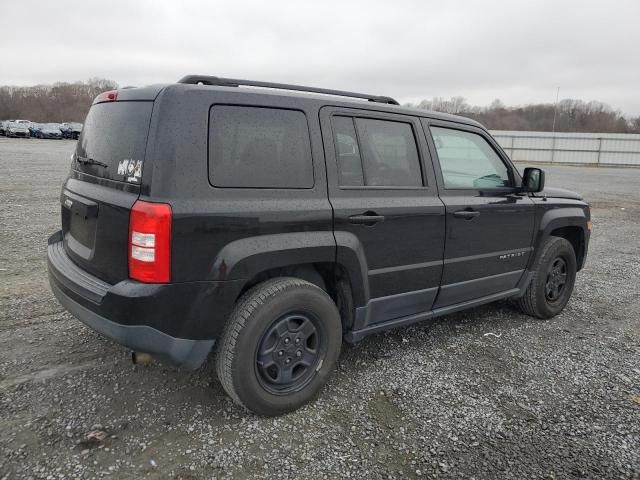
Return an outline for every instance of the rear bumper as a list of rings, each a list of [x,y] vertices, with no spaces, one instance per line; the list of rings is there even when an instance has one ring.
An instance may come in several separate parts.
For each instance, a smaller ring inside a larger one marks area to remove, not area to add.
[[[172,337],[151,327],[144,325],[123,325],[114,322],[85,307],[67,296],[50,275],[51,289],[58,300],[70,313],[97,332],[112,339],[118,343],[135,351],[149,353],[165,363],[184,366],[194,369],[199,367],[206,359],[214,344],[214,340],[192,340]]]
[[[149,353],[162,362],[194,369],[204,363],[223,327],[242,286],[239,282],[189,282],[173,284],[146,284],[128,280],[111,285],[83,270],[68,257],[63,247],[62,232],[58,232],[50,237],[47,251],[50,287],[57,299],[71,314],[96,331],[133,350]]]

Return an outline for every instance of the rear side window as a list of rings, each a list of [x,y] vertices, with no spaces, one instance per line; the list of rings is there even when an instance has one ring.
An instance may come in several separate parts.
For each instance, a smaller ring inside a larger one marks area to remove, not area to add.
[[[334,137],[338,168],[340,185],[350,186],[360,186],[364,185],[363,169],[360,152],[358,145],[353,118],[337,116],[332,118],[332,125],[334,132]]]
[[[409,123],[364,118],[334,116],[332,122],[337,159],[340,185],[347,186],[385,186],[418,187],[423,185],[419,156],[413,129]]]
[[[95,176],[120,181],[127,181],[131,183],[139,183],[144,159],[151,115],[154,102],[109,102],[93,105],[89,111],[81,135],[77,144],[74,166],[76,170]]]
[[[255,188],[312,188],[314,183],[309,131],[305,115],[301,112],[296,110],[254,107],[217,105],[211,108],[209,123],[210,132],[209,143],[209,175],[211,184],[218,187]]]

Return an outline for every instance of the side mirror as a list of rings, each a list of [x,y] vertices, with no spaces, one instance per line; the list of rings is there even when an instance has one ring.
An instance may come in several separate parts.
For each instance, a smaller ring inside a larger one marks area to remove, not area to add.
[[[523,191],[527,192],[531,192],[535,193],[540,192],[544,189],[545,183],[545,173],[542,169],[536,168],[525,168],[522,179]]]

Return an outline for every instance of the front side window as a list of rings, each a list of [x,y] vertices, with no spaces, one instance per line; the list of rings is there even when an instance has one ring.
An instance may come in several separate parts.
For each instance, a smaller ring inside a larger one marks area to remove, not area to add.
[[[218,187],[253,188],[312,188],[314,183],[312,159],[308,126],[304,113],[294,110],[254,107],[217,105],[211,108],[209,123],[210,132],[209,143],[209,175],[211,184]]]
[[[511,185],[508,168],[486,140],[480,135],[474,133],[442,127],[431,127],[430,129],[434,140],[444,181],[445,188],[454,189],[474,189],[507,187]]]
[[[419,157],[413,129],[409,123],[363,118],[337,116],[332,118],[340,185],[347,186],[359,186],[418,187],[423,185]]]

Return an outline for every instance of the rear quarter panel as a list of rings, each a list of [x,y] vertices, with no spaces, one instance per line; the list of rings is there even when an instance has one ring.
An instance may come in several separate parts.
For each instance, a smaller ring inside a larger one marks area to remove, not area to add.
[[[326,179],[322,141],[319,131],[317,108],[313,102],[306,102],[299,99],[232,91],[200,86],[175,85],[165,88],[156,101],[148,149],[153,161],[151,167],[144,170],[142,199],[170,203],[173,211],[172,254],[172,282],[202,280],[225,280],[252,277],[257,269],[271,266],[269,261],[255,257],[259,249],[291,249],[295,251],[301,248],[288,233],[312,232],[321,244],[328,244],[319,258],[332,261],[335,257],[335,244],[331,242],[332,214],[326,191]],[[304,112],[309,126],[313,162],[314,186],[309,189],[272,189],[216,188],[209,183],[208,170],[209,109],[216,104],[257,106],[296,109]],[[305,255],[299,251],[289,259],[294,263],[304,263]],[[253,256],[255,261],[244,261],[243,257]],[[320,261],[310,257],[308,261]]]

